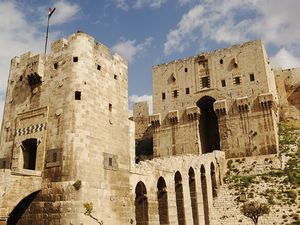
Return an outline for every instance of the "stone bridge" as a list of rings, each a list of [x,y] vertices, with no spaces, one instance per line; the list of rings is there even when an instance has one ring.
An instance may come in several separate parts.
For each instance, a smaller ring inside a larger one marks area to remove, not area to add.
[[[20,171],[14,171],[7,169],[0,169],[0,183],[1,181],[0,190],[0,225],[6,225],[8,220],[9,216],[14,209],[23,199],[40,190],[41,190],[41,185],[42,181],[41,172],[37,171],[24,170]]]

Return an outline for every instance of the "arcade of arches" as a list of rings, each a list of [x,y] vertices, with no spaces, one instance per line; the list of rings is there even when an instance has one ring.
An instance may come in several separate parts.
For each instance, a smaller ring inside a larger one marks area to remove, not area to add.
[[[200,166],[199,177],[196,176],[193,168],[191,167],[186,172],[187,176],[183,176],[181,172],[177,170],[174,175],[173,182],[169,185],[172,187],[167,187],[167,183],[164,177],[160,176],[157,181],[156,192],[156,198],[154,201],[157,206],[158,217],[160,225],[168,225],[172,224],[169,211],[176,212],[176,221],[178,225],[185,225],[189,224],[198,225],[203,224],[210,225],[210,217],[209,213],[210,209],[209,204],[209,199],[213,199],[217,194],[217,186],[219,182],[216,181],[221,178],[216,176],[216,167],[212,161],[207,171],[203,164]],[[149,206],[149,202],[153,202],[153,199],[149,200],[147,193],[147,187],[143,181],[139,181],[136,185],[135,192],[135,217],[137,225],[148,225],[152,222],[150,218],[154,217],[150,215],[151,206]],[[188,206],[185,201],[190,202],[189,209],[185,208]],[[186,186],[184,184],[185,182],[188,186],[189,190],[185,190]],[[213,191],[208,192],[208,188]],[[190,199],[184,199],[188,196]],[[173,194],[174,198],[169,195]],[[209,178],[206,174],[210,174]],[[211,184],[211,188],[207,186]],[[148,187],[148,191],[152,188]],[[183,180],[186,177],[188,180]],[[189,195],[184,194],[189,192]],[[188,210],[192,213],[187,213]]]

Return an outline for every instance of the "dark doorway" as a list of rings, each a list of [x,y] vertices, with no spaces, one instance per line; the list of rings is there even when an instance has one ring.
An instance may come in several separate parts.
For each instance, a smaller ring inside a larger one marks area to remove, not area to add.
[[[213,104],[215,101],[215,99],[209,96],[204,96],[197,102],[197,106],[199,107],[201,112],[199,124],[200,139],[201,143],[202,153],[208,153],[213,151],[214,150],[220,150],[220,141],[219,132],[218,119],[215,113],[213,108]]]
[[[169,225],[169,221],[168,206],[168,198],[167,194],[166,185],[165,181],[163,177],[160,177],[157,184],[157,193],[158,203],[159,219],[160,225]]]
[[[145,186],[143,182],[141,180],[136,186],[135,192],[136,196],[135,201],[135,211],[136,221],[136,225],[148,225],[149,223],[148,212],[148,208],[147,191]]]
[[[37,195],[39,191],[35,192],[26,197],[21,201],[18,204],[13,210],[10,214],[9,217],[8,222],[7,220],[7,225],[14,225],[18,224],[18,222],[26,210],[30,205]]]
[[[202,164],[201,169],[201,183],[202,191],[203,203],[204,215],[205,221],[205,225],[209,225],[210,224],[209,219],[209,209],[208,200],[207,187],[207,183],[205,171],[205,168]]]
[[[36,164],[36,156],[38,143],[38,139],[33,138],[31,139],[27,139],[24,141],[22,143],[21,148],[22,146],[23,158],[23,167],[24,169],[35,170]]]
[[[178,225],[185,225],[185,218],[184,203],[183,190],[182,181],[182,177],[179,171],[178,170],[175,174],[175,183],[176,201],[177,211]]]
[[[190,168],[189,171],[189,186],[190,192],[191,204],[193,220],[193,224],[195,225],[199,225],[198,211],[197,198],[196,185],[195,178],[195,174],[193,168]]]

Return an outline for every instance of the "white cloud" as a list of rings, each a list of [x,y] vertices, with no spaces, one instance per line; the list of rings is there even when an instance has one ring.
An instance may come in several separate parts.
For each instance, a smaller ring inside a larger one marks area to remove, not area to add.
[[[153,102],[152,95],[144,95],[140,96],[136,95],[132,95],[130,96],[129,97],[129,109],[131,112],[134,104],[134,103],[138,102],[142,102],[146,101],[148,104],[149,109],[149,113],[152,114],[153,112]]]
[[[180,22],[178,23],[177,28],[169,32],[167,36],[167,40],[165,44],[164,45],[164,51],[166,55],[171,54],[174,50],[181,52],[184,50],[188,42],[183,42],[184,38],[187,36],[191,35],[193,31],[201,25],[201,18],[203,14],[203,8],[201,5],[197,5],[197,6],[190,10],[187,14],[183,15],[183,16]]]
[[[263,39],[267,44],[271,44],[280,48],[285,47],[292,49],[292,46],[298,45],[300,41],[300,24],[299,15],[300,1],[290,0],[283,1],[279,0],[267,0],[263,1],[255,0],[210,0],[196,5],[185,14],[178,23],[177,26],[168,33],[164,47],[165,54],[170,54],[174,52],[181,52],[187,48],[186,43],[214,41],[218,43],[227,43],[232,44],[245,41],[251,39]]]
[[[289,68],[300,67],[300,59],[296,57],[285,49],[286,48],[283,48],[279,50],[274,56],[270,58],[271,63],[273,67],[280,67],[284,69]]]
[[[127,11],[129,10],[129,8],[139,9],[147,7],[154,8],[159,8],[163,5],[169,1],[167,0],[114,0],[117,7]],[[188,3],[192,1],[193,0],[178,0],[178,1],[181,6]]]
[[[112,48],[113,51],[119,54],[123,57],[127,59],[129,62],[133,62],[135,56],[142,52],[152,44],[153,38],[151,37],[147,37],[144,42],[137,44],[136,45],[136,40],[122,40],[114,45]]]
[[[133,3],[133,8],[141,8],[147,6],[151,7],[152,8],[160,8],[163,4],[167,2],[167,0],[135,0],[134,5]]]
[[[116,2],[117,7],[118,7],[126,11],[129,9],[129,5],[128,5],[126,0],[115,0]]]

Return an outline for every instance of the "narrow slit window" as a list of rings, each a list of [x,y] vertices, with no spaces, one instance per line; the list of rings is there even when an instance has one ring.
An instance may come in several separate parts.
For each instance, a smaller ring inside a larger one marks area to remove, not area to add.
[[[114,79],[117,80],[118,78],[116,74],[114,74]]]
[[[162,100],[165,100],[166,96],[166,94],[164,93],[162,93]]]
[[[250,81],[255,81],[255,77],[254,74],[251,74],[249,75]]]
[[[224,87],[226,86],[226,81],[225,80],[221,80],[221,84],[223,88]]]
[[[101,66],[99,65],[97,65],[97,70],[101,71]]]
[[[81,100],[81,92],[79,91],[75,91],[75,100]]]
[[[109,111],[112,112],[112,105],[113,104],[109,103]]]
[[[22,81],[23,80],[23,76],[22,75],[19,77],[19,81]]]
[[[73,57],[73,62],[78,62],[78,57]]]
[[[113,166],[113,160],[110,156],[109,160],[108,164],[109,162],[109,166]]]
[[[190,89],[188,88],[186,88],[186,94],[190,94]]]
[[[220,64],[223,64],[223,59],[220,59],[219,63],[220,61]]]
[[[57,69],[58,67],[58,63],[54,63],[54,69]]]
[[[185,72],[188,72],[188,68],[185,68]]]

